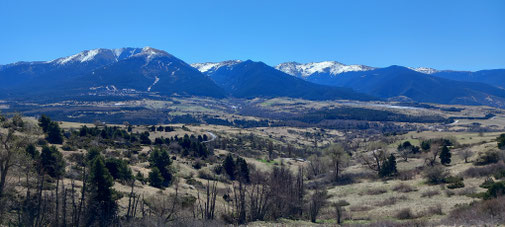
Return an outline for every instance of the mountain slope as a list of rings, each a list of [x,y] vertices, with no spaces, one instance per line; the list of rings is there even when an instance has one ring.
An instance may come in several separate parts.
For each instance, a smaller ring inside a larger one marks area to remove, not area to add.
[[[277,70],[261,62],[254,62],[250,60],[243,62],[236,62],[233,64],[227,64],[206,73],[219,85],[232,95],[236,97],[243,98],[268,97],[288,97],[310,99],[316,100],[333,99],[347,99],[370,100],[369,96],[357,93],[349,89],[332,87],[314,84],[292,76]]]
[[[174,95],[172,94],[218,97],[225,97],[224,91],[220,88],[209,78],[183,61],[165,52],[151,48],[144,48],[141,52],[111,65],[101,67],[95,70],[90,74],[79,78],[83,83],[78,87],[86,87],[113,86],[117,89],[134,89],[139,91],[152,92],[157,92],[164,95]]]
[[[456,81],[420,73],[401,66],[391,66],[386,68],[382,68],[364,72],[353,72],[343,73],[329,82],[324,84],[328,85],[352,88],[357,91],[383,98],[388,98],[400,96],[404,96],[416,101],[449,104],[458,104],[477,105],[481,104],[494,106],[505,107],[505,90],[481,83]],[[317,78],[308,78],[308,80],[317,81]]]
[[[485,83],[491,85],[500,87],[505,89],[505,69],[495,69],[493,70],[483,70],[474,72],[462,71],[451,71],[447,70],[443,71],[439,71],[431,75],[435,76],[459,81],[478,82]]]
[[[0,70],[0,88],[13,89],[20,87],[24,88],[32,86],[37,86],[41,84],[52,84],[59,81],[66,80],[73,77],[86,74],[99,67],[117,62],[133,55],[141,52],[142,48],[122,48],[120,49],[99,49],[87,50],[71,56],[56,59],[51,61],[43,62],[19,62],[3,66]]]
[[[82,52],[74,55],[45,62],[24,62],[8,65],[0,71],[0,79],[7,81],[0,86],[4,93],[12,97],[62,97],[71,98],[86,95],[91,91],[104,90],[110,95],[122,95],[121,92],[138,93],[157,93],[163,95],[194,95],[199,96],[222,97],[226,95],[224,91],[214,83],[211,79],[181,60],[165,52],[148,47],[143,48],[97,49]]]

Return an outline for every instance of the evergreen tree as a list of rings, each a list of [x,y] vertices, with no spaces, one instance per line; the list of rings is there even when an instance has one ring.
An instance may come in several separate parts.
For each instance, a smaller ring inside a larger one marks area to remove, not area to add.
[[[86,127],[85,125],[81,127],[79,131],[80,138],[81,137],[86,137],[88,133],[89,130],[87,126]]]
[[[41,167],[44,173],[47,174],[53,178],[59,179],[64,173],[65,169],[65,162],[62,155],[55,146],[47,147],[49,146],[44,146],[41,153],[40,158]]]
[[[106,167],[111,175],[115,180],[119,180],[125,182],[132,179],[133,175],[131,169],[128,167],[128,163],[124,160],[123,160],[116,158],[107,158],[105,162]]]
[[[48,116],[44,115],[42,115],[39,119],[39,125],[42,129],[44,133],[48,133],[47,132],[48,127],[51,122],[51,120]]]
[[[117,205],[116,201],[117,197],[113,188],[114,182],[112,177],[105,166],[105,164],[102,156],[98,154],[91,162],[89,179],[89,191],[90,195],[88,199],[88,205],[87,226],[110,226],[114,222],[117,211]]]
[[[504,150],[505,148],[505,134],[502,134],[498,137],[497,138],[498,148]]]
[[[445,165],[447,165],[451,163],[451,154],[449,148],[446,146],[444,146],[443,145],[442,150],[439,156],[440,159],[442,164]]]
[[[47,128],[47,135],[46,139],[49,143],[54,144],[62,144],[63,142],[63,136],[60,128],[57,122],[50,122],[48,127]]]
[[[173,177],[172,174],[170,167],[172,160],[168,154],[168,152],[164,150],[156,149],[151,152],[149,160],[150,164],[150,165],[153,169],[156,168],[160,173],[162,177],[162,185],[166,187],[170,185]]]
[[[36,159],[40,156],[39,152],[33,144],[29,144],[26,148],[25,150],[30,157],[35,160]]]
[[[153,167],[151,170],[151,172],[149,174],[149,181],[150,185],[154,187],[161,188],[163,187],[163,183],[164,179],[161,174],[161,173],[157,167]]]
[[[382,177],[386,177],[393,176],[397,174],[397,164],[395,156],[392,153],[382,164],[380,169],[379,174]]]
[[[421,148],[423,151],[427,151],[430,150],[431,146],[431,141],[422,141],[421,144]]]
[[[250,183],[250,177],[249,170],[247,162],[243,158],[239,157],[237,157],[235,165],[237,169],[237,179],[245,183]]]
[[[230,155],[232,154],[228,154],[223,162],[223,167],[228,175],[230,180],[235,180],[236,170],[236,166],[232,156]]]
[[[151,143],[151,141],[149,137],[150,134],[147,132],[143,132],[145,133],[140,134],[140,143],[144,145],[150,145]]]

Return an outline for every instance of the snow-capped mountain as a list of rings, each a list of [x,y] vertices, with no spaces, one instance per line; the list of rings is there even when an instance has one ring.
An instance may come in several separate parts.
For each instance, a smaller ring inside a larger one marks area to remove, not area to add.
[[[207,77],[185,62],[164,51],[148,47],[140,48],[98,49],[88,50],[69,56],[43,62],[20,62],[3,66],[0,70],[0,89],[7,89],[21,93],[27,94],[33,90],[44,91],[56,90],[68,93],[87,91],[94,87],[113,87],[117,90],[132,89],[143,92],[156,92],[162,94],[196,95],[218,97],[224,97],[224,92]]]
[[[440,72],[441,71],[432,68],[424,67],[408,67],[409,69],[422,73],[427,74],[431,74],[429,75],[436,73]]]
[[[328,74],[332,76],[338,75],[338,74],[346,72],[359,71],[367,71],[375,69],[375,68],[363,65],[347,65],[334,61],[325,61],[321,62],[316,62],[308,63],[304,64],[295,62],[290,62],[282,63],[274,67],[277,69],[291,75],[303,78],[310,76],[314,74]]]
[[[89,62],[100,59],[109,61],[109,63],[116,62],[130,57],[137,56],[145,56],[149,58],[162,55],[168,55],[168,53],[164,51],[155,49],[150,47],[146,47],[142,48],[127,48],[107,49],[101,48],[83,51],[79,53],[69,56],[56,59],[44,63],[49,63],[63,65],[73,63],[82,63]]]
[[[229,61],[217,62],[197,63],[191,64],[191,66],[197,69],[201,72],[206,74],[215,72],[217,70],[222,67],[230,67],[237,64],[243,62],[240,60],[227,60]]]

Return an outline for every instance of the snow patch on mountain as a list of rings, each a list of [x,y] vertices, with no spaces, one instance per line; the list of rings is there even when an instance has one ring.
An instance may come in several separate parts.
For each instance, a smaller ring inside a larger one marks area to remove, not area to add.
[[[327,73],[331,75],[337,75],[341,73],[355,71],[366,71],[376,69],[368,66],[360,65],[347,65],[334,61],[325,61],[321,62],[315,62],[303,64],[295,62],[282,63],[274,67],[277,69],[291,75],[299,77],[307,77],[313,74],[318,73]]]
[[[69,62],[79,62],[81,63],[92,60],[97,55],[102,51],[104,50],[102,49],[94,49],[92,50],[88,50],[66,57],[56,59],[52,61],[50,63],[65,64]]]
[[[225,66],[226,67],[230,67],[234,65],[243,62],[240,60],[228,60],[230,61],[217,62],[197,63],[192,64],[190,65],[203,73],[209,73],[214,72],[220,68]]]
[[[67,57],[59,58],[45,63],[54,63],[62,65],[75,62],[82,63],[94,60],[98,56],[105,56],[116,62],[130,57],[137,56],[141,56],[145,57],[149,60],[156,57],[161,56],[170,56],[167,52],[149,47],[145,47],[141,49],[139,48],[128,48],[106,49],[101,48],[89,50],[87,50]]]
[[[171,55],[162,50],[157,49],[149,47],[144,47],[140,53],[133,55],[136,56],[145,56],[149,60],[156,57],[163,56],[169,56]]]
[[[151,91],[151,88],[158,83],[160,79],[158,78],[160,77],[155,76],[155,80],[152,85],[149,86],[147,90],[147,91]]]
[[[434,68],[420,67],[416,67],[418,68],[412,67],[407,67],[410,69],[421,73],[428,74],[433,74],[439,72],[439,70],[433,69]]]

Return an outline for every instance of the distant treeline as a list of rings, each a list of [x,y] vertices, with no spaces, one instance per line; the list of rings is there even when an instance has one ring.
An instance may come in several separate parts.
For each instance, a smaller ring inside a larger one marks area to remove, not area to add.
[[[488,114],[487,114],[483,117],[449,117],[449,119],[454,120],[486,120],[491,118],[497,115],[490,113]]]
[[[431,115],[419,116],[403,114],[393,112],[389,111],[361,108],[345,107],[339,108],[333,108],[331,109],[327,108],[310,112],[305,114],[302,114],[294,118],[293,120],[314,124],[322,122],[324,120],[353,120],[370,121],[393,122],[425,123],[445,123],[452,122],[452,119],[447,119],[437,115]]]

